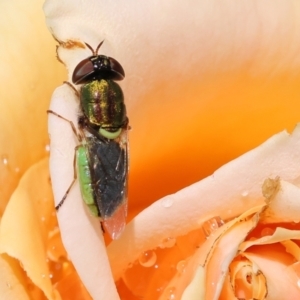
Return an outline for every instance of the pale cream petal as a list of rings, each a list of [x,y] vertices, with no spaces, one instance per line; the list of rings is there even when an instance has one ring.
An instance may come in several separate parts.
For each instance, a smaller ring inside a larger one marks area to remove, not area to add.
[[[267,209],[262,215],[261,222],[266,223],[293,222],[300,223],[300,188],[296,185],[286,181],[282,180],[277,181],[278,186],[269,194],[270,202]],[[299,177],[295,181],[296,184],[299,184]]]
[[[91,216],[81,197],[78,185],[78,181],[76,181],[64,203],[57,213],[59,225],[64,246],[80,277],[93,299],[103,299],[103,294],[112,299],[119,299],[112,276],[108,260],[99,220]],[[52,175],[52,182],[56,206],[65,194],[73,179],[74,174],[73,163],[75,151],[75,147],[78,142],[77,138],[68,122],[50,114],[49,117],[49,131],[51,138],[51,144],[50,171]],[[55,90],[52,100],[50,108],[76,124],[77,117],[77,106],[75,93],[67,84]]]

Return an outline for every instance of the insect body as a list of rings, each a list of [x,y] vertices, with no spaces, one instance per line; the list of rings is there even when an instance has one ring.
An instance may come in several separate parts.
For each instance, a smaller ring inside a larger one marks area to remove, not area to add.
[[[123,93],[120,87],[115,81],[123,79],[125,75],[123,68],[115,59],[97,54],[102,42],[95,51],[87,44],[86,45],[94,54],[80,62],[74,70],[72,80],[74,84],[82,84],[78,94],[80,101],[81,110],[78,122],[79,133],[77,134],[80,144],[75,150],[77,170],[75,172],[74,180],[56,209],[62,205],[77,176],[77,171],[82,196],[84,201],[88,206],[92,215],[99,217],[105,228],[113,239],[118,238],[126,225],[127,207],[128,150],[128,140],[127,136],[128,126],[128,121]],[[48,111],[60,117],[65,119],[54,112]]]

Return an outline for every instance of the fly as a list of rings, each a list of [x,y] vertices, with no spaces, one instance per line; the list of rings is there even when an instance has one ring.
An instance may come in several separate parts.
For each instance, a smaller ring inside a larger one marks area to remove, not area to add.
[[[82,197],[92,215],[100,218],[101,224],[107,231],[113,239],[117,239],[125,228],[127,213],[128,167],[128,121],[122,88],[114,81],[121,80],[126,76],[121,64],[113,58],[97,54],[103,42],[101,42],[95,51],[87,44],[93,55],[81,61],[73,71],[72,82],[76,85],[80,84],[79,93],[71,83],[65,82],[74,89],[80,100],[80,115],[78,119],[78,133],[73,123],[51,110],[47,111],[69,122],[79,141],[79,145],[75,149],[74,179],[62,199],[56,207],[56,211],[62,206],[76,179],[78,178]]]

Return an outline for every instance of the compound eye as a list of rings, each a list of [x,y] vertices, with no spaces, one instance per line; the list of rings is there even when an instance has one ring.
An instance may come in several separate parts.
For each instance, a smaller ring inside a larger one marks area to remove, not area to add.
[[[78,84],[85,83],[85,81],[86,77],[94,72],[94,66],[89,57],[86,59],[82,60],[76,67],[73,72],[72,78],[72,82],[75,84]]]
[[[125,73],[123,68],[119,62],[113,58],[109,57],[110,64],[111,68],[115,75],[113,79],[116,80],[123,80],[125,76]]]

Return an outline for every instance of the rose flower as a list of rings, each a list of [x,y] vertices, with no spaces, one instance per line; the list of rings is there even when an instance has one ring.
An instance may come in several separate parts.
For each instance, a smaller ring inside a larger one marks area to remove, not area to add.
[[[167,4],[160,1],[147,3],[94,1],[45,1],[44,8],[47,25],[56,42],[47,31],[39,0],[28,4],[15,0],[2,5],[2,67],[0,155],[0,251],[0,299],[273,299],[299,299],[299,229],[300,128],[292,129],[299,120],[299,42],[299,7],[290,0],[283,3],[237,1],[208,3],[181,2]],[[77,180],[57,214],[54,208],[64,196],[74,177],[73,157],[78,141],[69,123],[53,115],[49,115],[50,161],[46,122],[51,93],[56,86],[49,108],[77,125],[79,101],[73,90],[62,81],[70,79],[77,64],[91,54],[85,43],[94,48],[104,40],[98,53],[116,58],[125,69],[125,80],[120,83],[124,93],[130,125],[130,167],[128,223],[120,239],[112,241],[101,229],[98,219],[91,216],[83,201]],[[58,45],[57,55],[68,71],[68,78],[63,65],[55,59],[55,45]],[[286,128],[290,133],[282,132],[268,139],[271,135]]]

